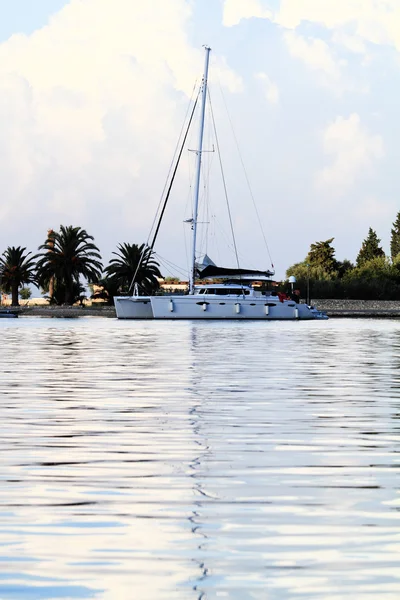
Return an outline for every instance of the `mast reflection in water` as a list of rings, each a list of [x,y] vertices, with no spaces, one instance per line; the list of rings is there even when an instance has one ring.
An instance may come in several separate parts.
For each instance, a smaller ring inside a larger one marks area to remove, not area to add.
[[[333,320],[322,323],[123,322],[91,318],[72,320],[22,318],[0,321],[4,364],[0,379],[1,455],[0,598],[83,598],[198,599],[213,598],[333,599],[398,598],[400,594],[399,506],[400,322]]]

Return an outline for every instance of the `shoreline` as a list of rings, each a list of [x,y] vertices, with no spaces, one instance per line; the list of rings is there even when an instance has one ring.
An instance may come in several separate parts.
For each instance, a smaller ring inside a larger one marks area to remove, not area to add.
[[[114,307],[108,306],[95,307],[91,306],[82,307],[76,306],[21,306],[16,308],[8,307],[13,313],[15,311],[19,316],[28,317],[28,316],[54,318],[74,318],[90,316],[112,318],[116,318],[116,312]]]
[[[382,300],[367,300],[325,299],[316,299],[311,301],[317,309],[326,312],[330,318],[383,318],[387,319],[400,318],[400,301]]]
[[[313,305],[319,310],[325,311],[330,318],[383,318],[387,319],[400,318],[400,301],[387,301],[383,300],[377,301],[353,300],[326,300],[318,299],[312,301]],[[2,308],[11,310],[20,316],[27,317],[64,318],[75,318],[91,316],[95,317],[116,318],[115,308],[110,306],[85,306],[81,307],[77,306],[21,306],[16,308],[6,307]]]

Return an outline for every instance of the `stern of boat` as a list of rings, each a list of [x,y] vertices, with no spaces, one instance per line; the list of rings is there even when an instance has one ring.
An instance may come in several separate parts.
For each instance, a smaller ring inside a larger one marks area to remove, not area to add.
[[[122,296],[118,297],[114,297],[114,303],[116,311],[116,315],[118,319],[152,319],[153,315],[150,298],[145,296]]]

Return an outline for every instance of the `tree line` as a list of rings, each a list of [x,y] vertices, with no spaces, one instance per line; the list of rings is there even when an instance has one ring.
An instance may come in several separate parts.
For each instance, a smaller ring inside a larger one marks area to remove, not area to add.
[[[286,272],[286,277],[295,276],[300,290],[305,296],[307,287],[310,286],[312,298],[364,299],[377,300],[382,299],[395,300],[400,299],[400,211],[393,224],[391,231],[390,256],[386,255],[375,230],[370,227],[367,236],[363,241],[357,256],[355,264],[348,260],[338,261],[335,257],[335,250],[332,244],[335,238],[311,244],[309,252],[304,260],[289,267]]]
[[[113,296],[128,293],[134,276],[143,293],[151,293],[157,290],[159,284],[157,278],[162,276],[151,249],[144,244],[140,245],[124,243],[118,245],[107,267],[103,268],[102,258],[92,236],[80,227],[61,225],[59,231],[49,230],[45,243],[39,246],[39,252],[34,255],[24,247],[8,247],[0,258],[0,285],[3,292],[10,293],[12,306],[19,306],[19,293],[26,284],[33,284],[40,288],[51,304],[62,305],[72,305],[83,297],[85,290],[81,278],[92,284],[97,284],[99,290],[91,297],[100,298],[111,304]]]
[[[159,267],[152,250],[144,244],[139,245],[126,243],[119,244],[108,264],[104,269],[99,249],[94,242],[94,238],[80,227],[61,225],[59,231],[49,230],[46,241],[38,247],[39,252],[34,255],[24,247],[8,247],[0,257],[0,285],[2,292],[11,293],[11,304],[18,307],[20,293],[26,284],[35,284],[53,305],[71,305],[83,298],[85,291],[81,277],[89,284],[96,284],[96,291],[91,297],[95,299],[103,299],[107,304],[112,304],[114,296],[130,293],[134,277],[142,293],[149,294],[156,292],[159,287],[158,278],[162,277]],[[362,243],[355,264],[348,260],[338,261],[335,256],[334,238],[313,243],[305,259],[287,268],[286,277],[295,276],[301,293],[304,298],[309,287],[313,298],[374,299],[400,299],[400,211],[391,230],[390,256],[386,256],[376,232],[370,227],[367,236]]]

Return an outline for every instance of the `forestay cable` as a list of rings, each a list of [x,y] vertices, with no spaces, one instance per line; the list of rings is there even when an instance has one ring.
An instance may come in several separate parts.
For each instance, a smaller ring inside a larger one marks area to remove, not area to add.
[[[175,165],[169,185],[160,214],[150,247],[148,242],[156,220],[156,216],[153,222],[148,238],[147,243],[144,247],[130,286],[129,291],[133,288],[137,275],[142,263],[144,255],[147,249],[150,248],[145,266],[146,267],[151,255],[151,251],[153,250],[158,233],[168,201],[172,187],[180,161],[184,147],[197,104],[198,98],[200,93],[199,91],[194,103],[188,124],[186,130]],[[179,136],[179,142],[183,131],[183,126]],[[157,214],[161,204],[161,199],[157,210]],[[186,122],[188,111],[187,111],[184,122]],[[166,188],[165,184],[163,191],[164,192]],[[176,155],[176,151],[175,149],[174,159]],[[191,101],[193,97],[193,92],[192,94]],[[169,177],[171,170],[170,170],[168,176]]]
[[[219,83],[220,90],[224,105],[231,128],[234,139],[239,156],[245,176],[246,181],[253,204],[259,225],[264,241],[266,249],[272,267],[274,270],[274,267],[271,255],[265,234],[255,199],[248,176],[247,172],[242,156],[231,118],[225,99],[222,88],[220,82]]]
[[[238,269],[240,269],[239,258],[237,248],[232,219],[227,190],[225,177],[222,162],[219,144],[219,141],[216,128],[213,109],[211,99],[210,91],[208,89],[208,94],[213,127],[218,155],[221,173],[228,215],[230,224],[231,232],[233,243],[236,259]]]

